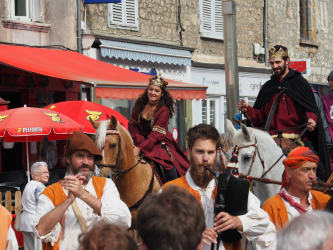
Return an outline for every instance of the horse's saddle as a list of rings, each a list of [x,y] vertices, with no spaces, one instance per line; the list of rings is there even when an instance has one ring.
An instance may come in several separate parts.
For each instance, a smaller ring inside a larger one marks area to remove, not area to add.
[[[281,135],[273,135],[272,137],[273,139],[279,147],[283,150],[291,146],[295,139],[297,139],[298,135],[294,134],[283,134]],[[290,151],[298,147],[303,146],[304,146],[304,144],[300,139],[290,148],[289,152]]]

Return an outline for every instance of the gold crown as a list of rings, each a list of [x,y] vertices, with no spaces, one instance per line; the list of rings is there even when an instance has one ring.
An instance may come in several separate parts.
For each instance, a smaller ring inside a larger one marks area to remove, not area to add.
[[[284,51],[281,47],[279,50],[276,50],[273,46],[269,51],[269,58],[272,59],[270,58],[280,57],[284,57],[288,56],[288,50]]]
[[[159,74],[151,78],[149,78],[149,85],[157,86],[161,88],[165,88],[168,84],[168,82],[163,79],[165,78],[160,75],[162,75],[161,71]]]

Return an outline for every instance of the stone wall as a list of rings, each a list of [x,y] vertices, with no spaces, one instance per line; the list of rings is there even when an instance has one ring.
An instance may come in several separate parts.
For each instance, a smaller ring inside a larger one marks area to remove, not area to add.
[[[310,0],[310,5],[313,13],[310,21],[311,35],[317,36],[313,40],[320,44],[316,46],[305,44],[300,44],[300,31],[299,0],[269,0],[269,32],[268,37],[269,47],[278,44],[282,44],[289,48],[291,59],[298,59],[311,58],[311,76],[307,79],[312,82],[326,82],[326,77],[332,68],[333,52],[331,48],[332,27],[333,1],[327,0]],[[121,29],[109,28],[107,22],[107,4],[87,5],[87,28],[86,33],[93,33],[113,37],[119,37],[149,41],[167,44],[181,45],[179,33],[180,29],[177,16],[178,0],[139,0],[139,31],[133,31]],[[252,0],[236,0],[236,17],[239,65],[246,66],[265,67],[263,63],[253,53],[253,43],[259,43],[263,48],[264,44],[264,1]],[[199,0],[181,0],[181,23],[184,29],[183,36],[183,46],[196,48],[192,60],[209,63],[224,63],[223,55],[224,51],[224,42],[220,40],[200,38]]]
[[[139,31],[111,28],[108,27],[108,8],[107,4],[87,5],[86,8],[87,28],[86,33],[90,32],[108,36],[120,37],[134,39],[177,45],[181,45],[179,32],[180,28],[177,15],[178,13],[178,0],[139,0]],[[222,40],[209,39],[200,37],[199,0],[180,0],[181,12],[181,21],[182,27],[186,30],[182,33],[184,46],[196,48],[193,58],[199,61],[217,63],[223,63],[223,58],[224,44]],[[263,45],[263,1],[251,0],[236,0],[237,22],[238,53],[241,58],[253,61],[253,42]],[[84,9],[82,9],[82,14],[84,13]]]
[[[177,12],[178,0],[139,0],[138,3],[139,9],[139,30],[135,31],[123,29],[111,28],[108,27],[108,4],[87,5],[86,13],[88,31],[118,37],[130,38],[169,44],[180,45],[180,38],[179,34],[180,28],[177,19]],[[185,32],[184,37],[184,46],[196,46],[196,38],[193,34],[189,35],[193,29],[192,33],[196,33],[194,29],[198,19],[191,17],[196,15],[197,4],[193,1],[185,0],[181,0],[182,10],[182,24],[184,28],[190,32]],[[192,23],[194,21],[194,26]]]
[[[307,44],[300,44],[300,31],[299,27],[300,23],[299,10],[299,0],[271,0],[269,8],[269,46],[280,44],[288,47],[290,59],[300,59],[311,58],[311,76],[306,77],[310,82],[327,83],[327,77],[329,73],[333,68],[333,47],[331,47],[333,34],[332,16],[333,12],[333,2],[329,0],[310,0],[310,6],[313,14],[310,20],[310,30],[315,30],[316,39],[319,45],[315,46]]]

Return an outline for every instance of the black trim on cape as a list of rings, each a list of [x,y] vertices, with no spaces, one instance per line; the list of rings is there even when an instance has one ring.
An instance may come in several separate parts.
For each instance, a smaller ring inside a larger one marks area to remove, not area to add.
[[[279,92],[278,87],[282,85],[283,87],[287,88],[286,93],[289,96],[308,111],[315,113],[317,116],[317,125],[314,131],[308,134],[309,138],[312,142],[314,147],[316,150],[321,161],[324,165],[325,169],[325,176],[318,175],[321,178],[328,179],[331,173],[331,169],[328,151],[325,136],[324,129],[321,118],[315,99],[313,92],[310,85],[307,81],[299,72],[289,68],[288,74],[284,77],[283,82],[279,82],[279,79],[274,75],[271,76],[271,80],[267,81],[262,87],[259,93],[253,108],[258,109],[266,103],[273,97],[276,92]]]

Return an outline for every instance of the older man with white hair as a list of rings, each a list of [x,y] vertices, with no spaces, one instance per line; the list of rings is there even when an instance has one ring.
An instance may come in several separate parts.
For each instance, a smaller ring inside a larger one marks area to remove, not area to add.
[[[24,238],[24,244],[25,250],[38,250],[42,248],[41,240],[37,239],[34,235],[31,223],[36,215],[37,211],[37,206],[39,197],[49,179],[49,173],[47,164],[44,162],[35,162],[31,167],[32,180],[27,184],[24,190],[22,200],[23,211],[21,219],[20,230],[22,231]]]
[[[328,212],[320,211],[315,211],[311,213],[306,213],[294,219],[282,230],[280,232],[277,237],[277,250],[328,250],[333,249],[333,214]]]

